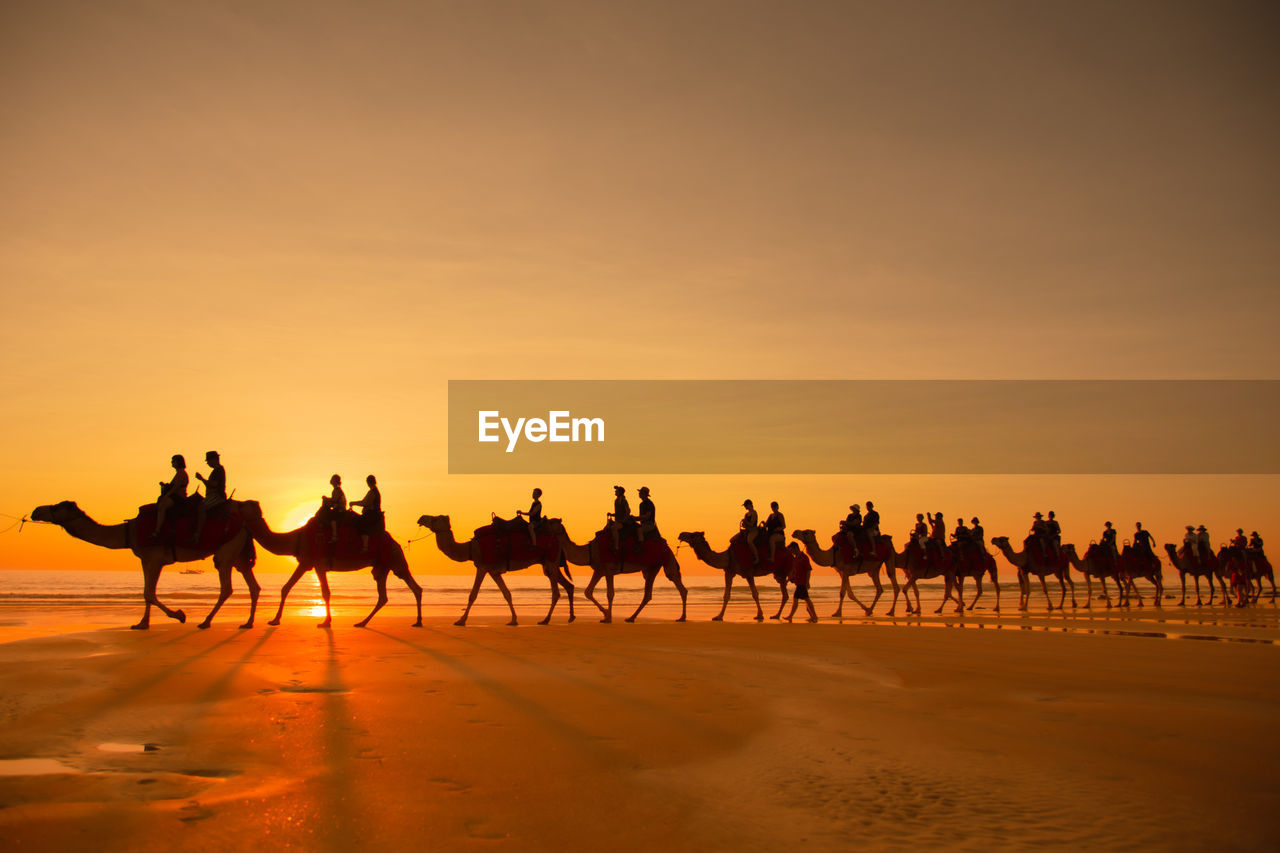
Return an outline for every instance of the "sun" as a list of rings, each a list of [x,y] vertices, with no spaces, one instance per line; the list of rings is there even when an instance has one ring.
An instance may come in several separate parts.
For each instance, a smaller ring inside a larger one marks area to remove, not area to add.
[[[317,512],[319,505],[318,500],[313,499],[297,505],[286,514],[280,524],[280,531],[293,531],[303,526]]]

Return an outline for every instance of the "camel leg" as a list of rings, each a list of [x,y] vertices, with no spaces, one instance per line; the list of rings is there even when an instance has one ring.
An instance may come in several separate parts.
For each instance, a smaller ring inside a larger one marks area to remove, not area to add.
[[[787,585],[785,581],[780,582],[781,596],[779,611],[770,618],[774,620],[779,620],[788,600]]]
[[[318,566],[316,568],[317,576],[320,584],[322,597],[325,607],[325,619],[316,627],[326,628],[331,627],[330,590],[327,578],[327,571]]]
[[[712,618],[712,621],[722,621],[730,598],[733,579],[733,574],[731,570],[725,570],[725,588],[721,611],[716,616]]]
[[[683,582],[678,566],[673,569],[664,568],[664,572],[676,587],[681,597],[682,607],[682,613],[677,622],[686,622],[687,596],[688,592]]]
[[[208,615],[197,627],[201,629],[208,629],[215,615],[232,593],[231,566],[221,566],[216,568],[219,576],[220,588],[219,596]]]
[[[477,598],[479,590],[485,575],[483,570],[477,568],[472,588],[471,588],[466,606],[462,615],[454,624],[459,627],[464,627],[469,616],[469,612]],[[512,616],[514,621],[514,610],[512,610]]]
[[[883,595],[883,585],[879,577],[879,566],[875,570],[869,573],[875,589],[875,594],[870,605],[864,608],[866,616],[871,616],[877,603]]]
[[[753,600],[757,608],[757,614],[755,621],[760,622],[764,621],[764,617],[759,598],[758,590],[755,584],[753,575],[748,574],[746,578]]]
[[[422,616],[421,612],[422,592],[422,588],[410,574],[406,571],[406,575],[402,578],[407,586],[414,595],[417,609],[417,620],[411,627],[422,627]]]
[[[1092,609],[1091,579],[1091,575],[1087,572],[1085,573],[1086,583],[1086,602],[1085,609]]]
[[[910,611],[918,616],[922,614],[922,609],[918,587],[917,579],[913,577],[909,582],[909,589],[914,592],[915,600],[915,605],[914,610]]]
[[[511,614],[511,620],[507,626],[517,626],[517,621],[516,612],[515,612],[511,593],[505,582],[502,574],[496,572],[491,575],[509,607]]]
[[[292,588],[298,581],[309,569],[304,567],[300,564],[287,580],[282,588],[280,602],[277,613],[273,619],[268,622],[269,625],[276,626],[280,624],[287,596]]]
[[[612,605],[615,593],[614,575],[611,573],[606,576],[606,595],[607,607],[605,610],[604,617],[601,622],[607,624],[612,623]]]
[[[547,615],[536,624],[545,625],[549,624],[560,596],[560,588],[557,577],[553,576],[550,569],[544,568],[544,572],[550,583],[551,595],[551,603]],[[555,568],[556,574],[558,574],[558,568]]]
[[[1055,610],[1047,591],[1047,583],[1044,575],[1039,575],[1042,585],[1042,590],[1044,593],[1046,599],[1047,609],[1050,611]],[[1065,588],[1063,597],[1065,598]]]
[[[247,585],[250,597],[250,612],[247,621],[239,626],[242,629],[248,629],[253,627],[256,614],[256,610],[261,590],[261,585],[256,579],[252,569],[242,570],[242,575]]]
[[[652,598],[652,590],[657,574],[656,566],[652,572],[647,571],[642,574],[645,584],[642,599],[639,605],[632,615],[624,619],[628,623],[633,623],[643,609]]]
[[[1065,580],[1066,586],[1070,591],[1073,609],[1079,608],[1075,594],[1075,586],[1074,582],[1070,576],[1070,568],[1064,568],[1062,574],[1059,579],[1061,584]],[[1060,608],[1062,606],[1060,601]]]
[[[871,609],[861,602],[853,591],[851,580],[860,572],[860,563],[858,563],[846,573],[844,581],[848,589],[848,597],[858,606],[864,610],[864,615],[870,615]]]
[[[1159,575],[1154,575],[1153,580],[1155,591],[1154,606],[1157,608],[1162,608],[1163,588],[1161,579]]]
[[[1104,598],[1106,601],[1106,606],[1109,610],[1112,606],[1111,600],[1107,585],[1107,579],[1105,575],[1101,575],[1100,578],[1100,582],[1103,590]]]
[[[377,600],[373,609],[364,619],[354,625],[354,627],[361,628],[365,627],[373,617],[388,601],[387,586],[387,574],[383,573],[375,577],[378,595]]]
[[[130,628],[144,631],[149,628],[150,609],[153,605],[162,611],[165,615],[182,623],[186,621],[185,613],[179,609],[175,610],[167,607],[159,599],[157,593],[158,582],[163,566],[154,564],[149,565],[144,563],[143,567],[144,577],[144,600],[145,604],[144,615],[141,621]]]
[[[849,574],[846,572],[840,572],[841,580],[837,610],[832,614],[832,618],[841,618],[843,607],[847,592],[851,594],[851,590],[849,586]]]
[[[1181,595],[1180,601],[1175,606],[1180,607],[1185,606],[1186,590],[1185,588],[1186,584],[1186,573],[1180,571]]]
[[[594,591],[599,582],[604,576],[601,570],[595,569],[587,586],[584,590],[584,596],[599,609],[602,614],[605,614],[605,609],[594,596]]]
[[[979,574],[974,578],[976,587],[976,592],[975,597],[972,602],[968,605],[967,609],[971,611],[975,608],[977,603],[983,594],[982,575]]]
[[[992,583],[994,590],[996,602],[993,612],[1000,613],[1000,589],[997,578],[996,570],[993,568],[989,570],[990,579]]]

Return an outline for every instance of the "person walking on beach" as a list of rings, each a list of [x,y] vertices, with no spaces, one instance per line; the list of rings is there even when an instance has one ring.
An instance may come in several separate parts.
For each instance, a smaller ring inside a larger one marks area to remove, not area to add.
[[[542,505],[540,499],[543,491],[539,488],[533,488],[530,507],[527,512],[518,510],[516,512],[517,517],[524,516],[529,534],[531,544],[536,550],[537,542],[537,535],[542,525]]]
[[[650,499],[650,490],[647,486],[643,486],[638,490],[638,494],[641,499],[638,509],[637,551],[643,545],[646,535],[650,533],[657,534],[656,519],[656,510],[654,502]]]
[[[206,491],[205,496],[198,509],[195,531],[191,539],[192,544],[198,544],[202,536],[209,512],[226,503],[228,498],[226,488],[226,474],[217,451],[208,451],[205,456],[206,463],[211,469],[210,475],[207,479],[199,472],[194,476],[204,484]]]
[[[184,457],[178,453],[171,457],[171,464],[175,472],[173,478],[168,483],[160,482],[161,494],[156,504],[157,509],[155,529],[151,536],[153,540],[158,539],[169,509],[186,496],[189,480]]]
[[[786,525],[785,518],[780,511],[778,502],[774,501],[771,504],[771,513],[766,519],[764,526],[767,532],[769,547],[769,560],[771,564],[776,558],[776,551],[779,545],[785,545],[785,531]]]
[[[368,553],[371,535],[385,531],[385,518],[381,508],[381,497],[375,476],[371,474],[366,477],[367,491],[365,496],[361,500],[351,502],[350,507],[361,506],[361,511],[359,527],[362,541],[362,554]]]
[[[799,602],[804,599],[809,615],[808,621],[815,624],[818,620],[816,611],[810,597],[809,588],[812,566],[808,557],[801,549],[798,543],[792,542],[786,548],[791,558],[791,566],[788,579],[794,586],[794,590],[791,609],[789,613],[785,618],[788,623],[792,621]]]

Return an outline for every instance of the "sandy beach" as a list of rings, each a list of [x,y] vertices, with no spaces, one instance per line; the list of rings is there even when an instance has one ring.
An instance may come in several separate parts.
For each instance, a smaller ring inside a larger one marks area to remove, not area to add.
[[[0,837],[8,849],[202,850],[260,844],[322,850],[434,848],[472,850],[667,849],[1274,849],[1280,838],[1274,721],[1280,702],[1280,611],[1273,607],[1052,614],[848,620],[808,624],[691,621],[601,625],[584,609],[574,624],[504,626],[501,610],[479,611],[465,630],[434,609],[421,630],[409,627],[408,609],[392,606],[365,631],[349,627],[355,612],[340,612],[335,630],[316,630],[313,618],[296,614],[281,627],[236,630],[235,613],[207,632],[168,622],[143,633],[113,628],[0,642]]]

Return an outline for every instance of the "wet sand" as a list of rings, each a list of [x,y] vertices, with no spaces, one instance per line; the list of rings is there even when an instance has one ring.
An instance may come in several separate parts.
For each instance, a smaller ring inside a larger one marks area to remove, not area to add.
[[[638,624],[601,625],[583,608],[575,624],[532,625],[543,613],[522,609],[525,625],[507,628],[501,610],[478,611],[467,629],[453,628],[454,607],[432,612],[424,629],[410,628],[408,610],[390,606],[363,632],[348,626],[364,613],[339,612],[333,631],[316,630],[313,617],[294,612],[280,628],[235,629],[240,613],[231,611],[207,632],[167,621],[144,633],[115,628],[0,642],[0,837],[7,849],[202,850],[260,845],[322,850],[436,848],[467,850],[971,849],[1274,849],[1280,842],[1280,752],[1273,730],[1280,702],[1280,608],[1145,611],[824,621],[819,625],[709,621],[700,610],[687,625],[664,622],[670,611],[655,610]],[[731,618],[750,615],[736,603]]]

